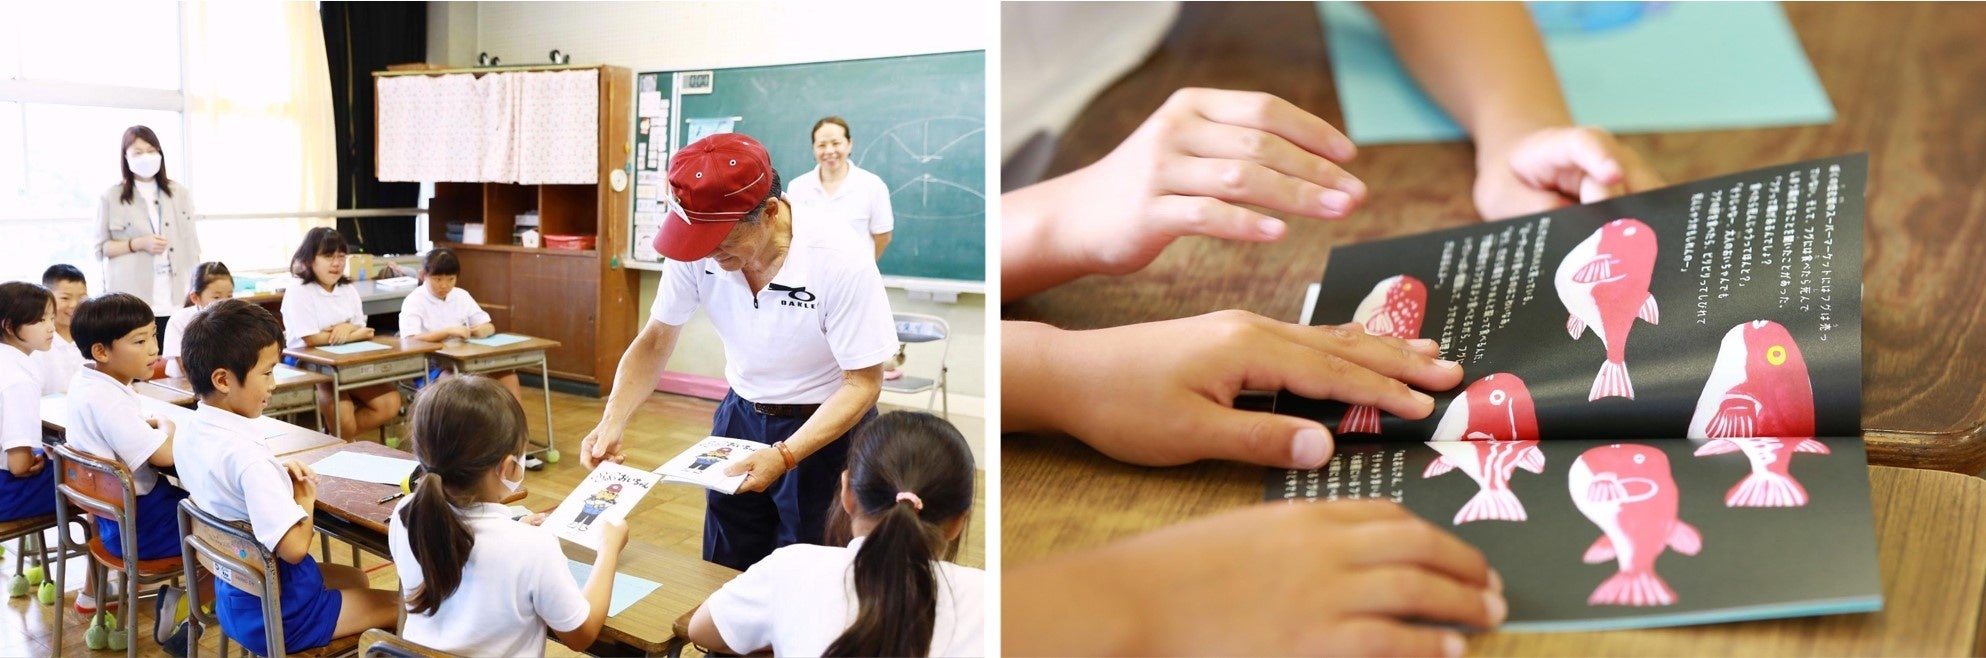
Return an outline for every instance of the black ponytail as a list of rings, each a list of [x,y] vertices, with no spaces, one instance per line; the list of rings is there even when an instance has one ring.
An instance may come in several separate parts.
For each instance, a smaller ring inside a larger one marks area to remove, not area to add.
[[[927,656],[930,650],[937,612],[938,581],[935,560],[956,555],[957,545],[945,540],[942,525],[965,516],[971,505],[975,477],[972,454],[957,429],[938,417],[919,412],[894,412],[880,416],[858,430],[849,454],[848,481],[861,517],[874,518],[878,524],[864,539],[853,563],[853,580],[859,607],[855,622],[825,650],[825,656]]]
[[[457,511],[460,500],[492,470],[502,467],[505,457],[519,454],[524,446],[526,427],[523,409],[507,390],[493,380],[475,375],[456,375],[427,386],[417,396],[410,414],[412,449],[425,473],[420,477],[411,501],[398,512],[424,581],[407,603],[409,614],[431,614],[460,587],[467,560],[474,545],[474,536]]]

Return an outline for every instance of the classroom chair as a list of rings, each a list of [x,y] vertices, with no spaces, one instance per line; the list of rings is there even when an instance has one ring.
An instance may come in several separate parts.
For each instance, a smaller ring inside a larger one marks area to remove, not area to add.
[[[389,631],[378,629],[368,629],[360,636],[361,658],[456,658],[456,655],[433,649],[404,639]]]
[[[256,594],[262,603],[264,619],[273,621],[264,625],[270,658],[291,655],[321,657],[356,655],[360,640],[359,633],[335,638],[327,645],[296,654],[289,653],[283,641],[276,557],[258,542],[246,523],[226,521],[200,510],[190,498],[181,501],[178,515],[184,563],[190,579],[197,579],[202,569],[211,573],[215,579],[238,589]],[[188,658],[197,658],[199,638],[209,627],[218,630],[218,619],[210,612],[203,611],[197,590],[188,590],[188,609],[192,624],[187,637]],[[222,632],[219,637],[220,653],[225,658],[230,642]]]
[[[148,584],[169,582],[178,585],[183,572],[180,556],[138,561],[135,490],[130,471],[120,462],[102,459],[62,444],[48,445],[58,495],[64,503],[57,506],[58,525],[68,526],[71,503],[86,513],[78,522],[85,527],[86,549],[91,558],[86,575],[97,592],[109,593],[109,570],[113,568],[125,574],[121,604],[122,619],[110,612],[111,597],[103,596],[83,638],[90,649],[126,650],[128,656],[137,656],[137,627],[135,613],[140,588]],[[102,542],[90,517],[103,518],[119,525],[123,558],[113,556]],[[63,551],[84,552],[85,548],[66,533],[59,533]],[[56,586],[59,591],[66,588],[66,566],[58,563]],[[57,606],[54,628],[62,628],[63,606]]]
[[[905,313],[898,313],[893,316],[900,343],[905,344],[935,342],[943,342],[938,370],[935,378],[914,377],[907,374],[895,380],[883,380],[882,388],[893,393],[912,394],[929,391],[931,396],[927,403],[927,412],[937,403],[939,395],[943,394],[943,416],[949,420],[948,363],[950,330],[948,323],[940,317],[929,315]],[[900,349],[898,357],[902,357],[904,352]]]
[[[45,542],[45,531],[58,527],[58,516],[50,514],[0,523],[0,542],[21,539],[15,554],[15,575],[9,580],[8,597],[34,596],[44,605],[54,605],[61,590],[47,568],[51,558]]]

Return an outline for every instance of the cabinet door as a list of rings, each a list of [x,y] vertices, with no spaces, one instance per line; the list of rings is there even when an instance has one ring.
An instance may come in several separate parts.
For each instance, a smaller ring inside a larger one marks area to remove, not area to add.
[[[562,347],[547,353],[548,363],[555,376],[596,382],[594,369],[598,312],[598,260],[594,254],[571,255],[539,253],[513,253],[511,275],[513,307],[511,322],[514,331],[561,341]]]
[[[511,283],[511,264],[510,254],[504,252],[467,249],[455,249],[455,253],[461,268],[456,285],[471,294],[482,309],[489,313],[498,331],[518,331],[512,326],[510,317]]]

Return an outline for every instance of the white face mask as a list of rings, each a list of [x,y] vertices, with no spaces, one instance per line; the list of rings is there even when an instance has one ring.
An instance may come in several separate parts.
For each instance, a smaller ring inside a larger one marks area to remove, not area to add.
[[[162,156],[157,153],[146,153],[134,157],[128,156],[127,163],[133,174],[140,178],[152,178],[158,173],[162,165]]]
[[[500,479],[511,493],[516,493],[522,488],[523,484],[522,474],[525,470],[524,465],[524,457],[519,456],[516,462],[518,466],[520,477],[515,480],[504,478],[500,475]]]

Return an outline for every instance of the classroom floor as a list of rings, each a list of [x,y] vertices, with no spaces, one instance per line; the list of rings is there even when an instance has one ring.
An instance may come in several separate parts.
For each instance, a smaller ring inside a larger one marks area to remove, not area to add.
[[[716,402],[658,392],[643,403],[625,439],[629,464],[655,466],[706,436]],[[605,400],[554,392],[552,396],[553,419],[564,460],[525,476],[530,495],[522,504],[535,510],[549,510],[586,474],[576,457],[579,442],[597,422]],[[59,636],[51,627],[53,611],[26,598],[9,598],[0,617],[0,656],[46,656],[52,654],[51,642],[60,641],[63,656],[93,656],[82,640],[88,619],[67,608]],[[630,536],[691,557],[700,557],[703,504],[702,489],[687,486],[664,488],[651,493],[633,519]],[[976,488],[972,519],[957,562],[967,566],[985,568],[985,475],[982,468]],[[361,564],[370,574],[374,588],[397,588],[397,576],[391,564],[376,556],[361,553]],[[140,600],[138,655],[164,655],[149,638],[153,621],[151,600]],[[544,436],[542,404],[538,388],[525,388],[523,401],[535,440]],[[959,415],[953,419],[975,448],[985,445],[983,421]],[[74,593],[81,588],[83,563],[80,557],[69,564],[69,589],[63,604],[72,606]],[[0,584],[15,574],[14,553],[19,547],[10,542],[0,573]],[[348,563],[353,551],[346,545],[333,539],[331,555],[335,563]],[[201,644],[202,655],[213,656],[219,650],[215,634],[209,634]],[[583,656],[549,640],[547,656]],[[93,655],[114,655],[107,650]]]

